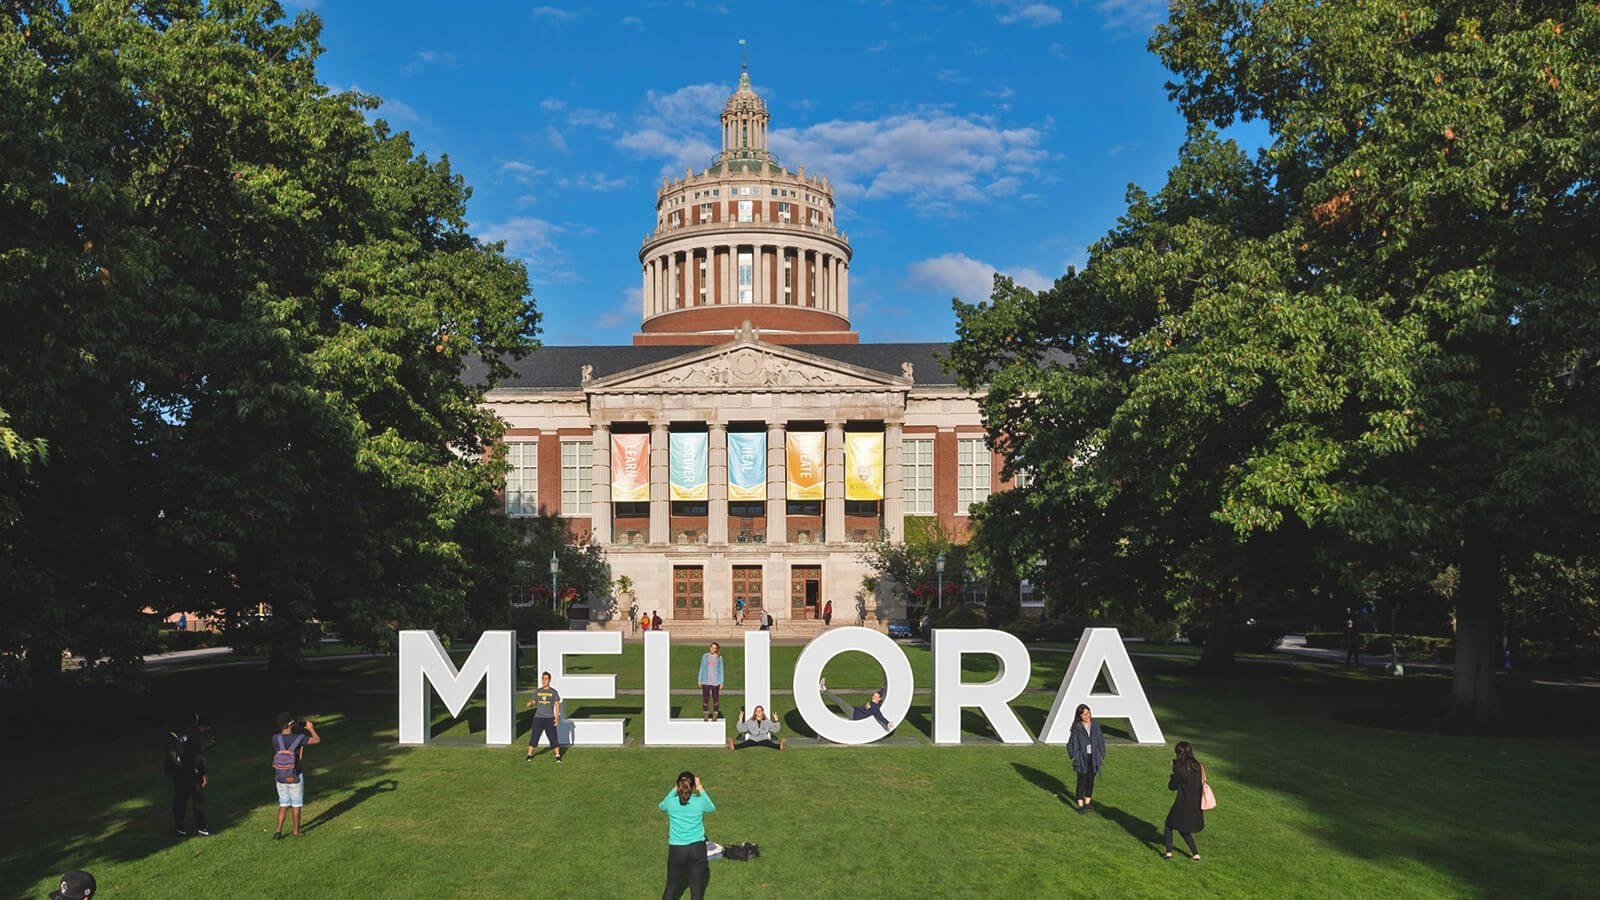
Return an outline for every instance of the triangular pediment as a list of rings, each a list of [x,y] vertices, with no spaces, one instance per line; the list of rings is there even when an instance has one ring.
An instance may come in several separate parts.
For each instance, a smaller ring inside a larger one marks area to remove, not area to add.
[[[791,347],[762,342],[758,336],[745,332],[728,343],[689,351],[683,355],[586,382],[583,388],[592,393],[694,390],[698,391],[906,389],[912,380],[844,363]]]

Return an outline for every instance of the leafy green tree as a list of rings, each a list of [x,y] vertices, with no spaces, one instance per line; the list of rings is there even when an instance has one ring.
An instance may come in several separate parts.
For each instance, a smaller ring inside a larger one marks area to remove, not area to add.
[[[63,646],[87,655],[136,656],[139,643],[122,639],[143,608],[216,610],[236,621],[267,610],[276,666],[291,665],[311,618],[334,624],[349,640],[380,643],[396,626],[458,619],[474,580],[466,546],[504,470],[489,452],[500,425],[480,404],[487,385],[505,371],[501,357],[531,351],[537,324],[523,267],[468,234],[463,212],[468,190],[446,161],[419,157],[405,135],[366,120],[375,98],[331,93],[315,79],[320,21],[306,12],[289,22],[273,2],[63,3],[21,0],[0,11],[0,151],[9,162],[0,192],[0,303],[19,352],[0,361],[0,400],[21,431],[49,441],[51,462],[2,484],[25,524],[0,533],[8,585],[5,644],[25,648],[42,681],[51,677]],[[462,374],[476,360],[487,360],[488,379],[468,384]]]
[[[1407,553],[1459,560],[1452,714],[1488,722],[1501,716],[1493,679],[1507,564],[1593,538],[1600,498],[1600,379],[1594,365],[1600,343],[1600,190],[1600,7],[1590,3],[1440,3],[1179,1],[1151,45],[1178,77],[1169,89],[1194,128],[1165,187],[1152,197],[1134,189],[1122,224],[1094,248],[1088,267],[1041,296],[998,288],[993,303],[964,308],[959,365],[972,381],[992,374],[991,428],[1006,439],[1025,438],[1020,423],[1037,421],[1034,449],[1045,453],[1045,506],[1108,511],[1135,549],[1151,548],[1163,563],[1187,553],[1208,591],[1220,585],[1209,559],[1243,559],[1237,597],[1270,582],[1260,565],[1281,559],[1270,541],[1295,519],[1313,536],[1332,533],[1392,559]],[[1261,121],[1270,145],[1252,159],[1204,128]]]

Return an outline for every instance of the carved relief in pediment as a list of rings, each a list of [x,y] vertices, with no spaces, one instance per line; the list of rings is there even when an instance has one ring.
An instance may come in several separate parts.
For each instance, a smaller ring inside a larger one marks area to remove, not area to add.
[[[662,387],[711,387],[722,386],[745,387],[822,386],[840,384],[838,377],[835,373],[795,363],[786,359],[747,349],[741,349],[713,357],[692,365],[660,373],[655,380]]]

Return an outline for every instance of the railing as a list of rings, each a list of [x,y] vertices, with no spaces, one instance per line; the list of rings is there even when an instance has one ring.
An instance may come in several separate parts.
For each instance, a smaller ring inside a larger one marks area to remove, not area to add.
[[[675,227],[663,227],[645,236],[641,243],[641,249],[655,241],[674,236],[746,231],[756,228],[769,229],[829,237],[849,246],[849,240],[846,233],[831,226],[775,221],[767,221],[757,216],[752,222],[721,221],[700,223],[688,223]]]

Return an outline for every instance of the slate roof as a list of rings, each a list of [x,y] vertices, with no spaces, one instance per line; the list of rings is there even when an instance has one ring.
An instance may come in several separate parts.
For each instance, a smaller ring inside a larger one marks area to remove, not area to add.
[[[545,346],[521,360],[509,361],[513,374],[499,383],[496,389],[577,389],[581,387],[581,369],[585,364],[593,367],[592,376],[597,379],[631,369],[701,352],[708,348],[702,346],[623,345],[619,346]],[[899,377],[903,361],[913,364],[915,385],[956,385],[955,376],[944,370],[935,357],[935,352],[945,352],[950,345],[943,342],[931,343],[881,343],[798,345],[791,349]],[[486,372],[482,362],[472,362],[463,377],[470,382],[480,381]]]

